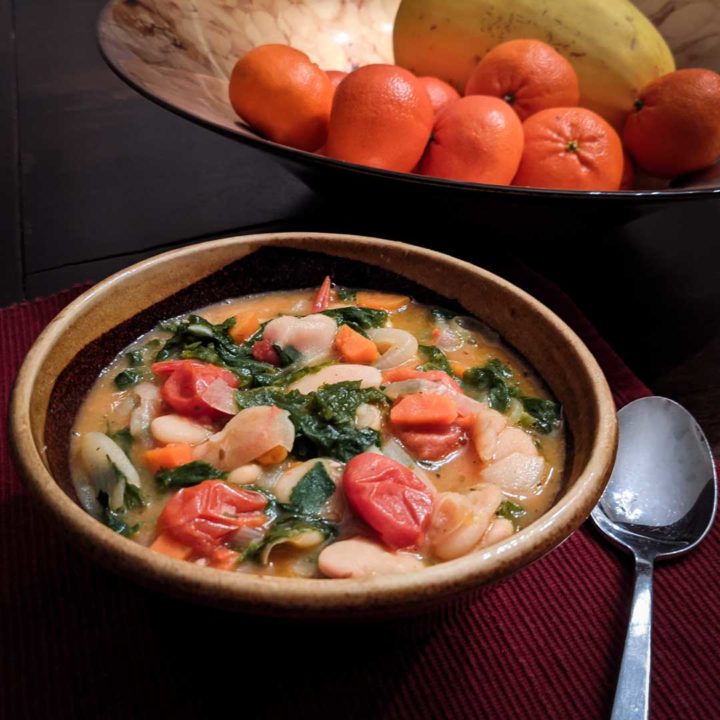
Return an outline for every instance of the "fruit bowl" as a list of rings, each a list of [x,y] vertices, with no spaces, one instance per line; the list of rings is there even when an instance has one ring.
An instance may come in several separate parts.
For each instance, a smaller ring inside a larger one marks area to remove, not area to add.
[[[595,359],[573,331],[541,303],[506,281],[475,266],[440,253],[395,242],[349,235],[289,233],[228,238],[194,245],[150,258],[110,277],[78,297],[46,329],[29,352],[16,380],[11,403],[11,443],[17,463],[34,493],[38,509],[46,509],[63,534],[106,567],[153,588],[200,602],[253,613],[314,618],[402,615],[437,605],[463,592],[475,592],[533,562],[563,541],[588,517],[608,479],[616,451],[617,430],[614,404],[606,381]],[[75,414],[98,373],[122,348],[162,320],[223,299],[262,291],[317,286],[327,274],[350,286],[397,290],[427,303],[459,308],[489,324],[536,369],[563,408],[569,443],[561,494],[546,513],[504,542],[416,572],[361,579],[306,579],[226,572],[170,558],[119,535],[92,517],[81,507],[70,476],[69,447]]]
[[[590,221],[604,225],[621,223],[674,202],[703,201],[720,195],[720,178],[716,168],[669,182],[648,180],[646,188],[628,191],[599,192],[551,190],[461,182],[387,171],[336,160],[273,143],[257,134],[239,119],[228,102],[228,79],[236,60],[253,47],[267,43],[286,43],[308,54],[321,68],[348,71],[363,64],[393,62],[393,24],[399,0],[337,0],[333,2],[302,0],[239,0],[233,4],[223,0],[139,3],[128,0],[112,0],[101,13],[98,30],[101,51],[117,74],[145,96],[172,111],[203,126],[267,152],[313,188],[341,202],[362,192],[365,199],[372,199],[379,211],[391,201],[394,211],[404,206],[431,217],[438,207],[459,222],[493,224],[506,229],[537,228],[539,223],[552,222],[554,232],[579,227]],[[717,68],[720,63],[720,0],[683,1],[667,4],[649,0],[635,3],[658,27],[673,51],[678,67],[699,66]]]

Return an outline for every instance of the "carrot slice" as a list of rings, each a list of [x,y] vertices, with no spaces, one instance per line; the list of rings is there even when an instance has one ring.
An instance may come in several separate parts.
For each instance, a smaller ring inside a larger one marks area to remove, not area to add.
[[[192,555],[192,549],[178,541],[167,532],[163,532],[156,538],[150,546],[152,550],[180,560],[186,560]]]
[[[230,337],[237,343],[241,343],[255,333],[259,329],[260,325],[258,318],[257,313],[253,311],[242,311],[234,316],[235,322],[234,326],[229,331]]]
[[[408,296],[375,292],[361,291],[356,294],[356,302],[358,306],[374,309],[380,309],[390,311],[398,310],[406,305],[411,301]]]
[[[282,446],[279,445],[272,448],[256,458],[256,462],[265,466],[278,464],[284,461],[288,455],[288,451]]]
[[[392,424],[406,427],[431,426],[447,426],[454,422],[458,414],[454,401],[446,395],[416,393],[402,397],[391,409],[390,417]]]
[[[223,546],[219,546],[215,551],[210,559],[209,565],[214,568],[224,570],[233,570],[240,557],[240,554]]]
[[[330,301],[332,280],[330,276],[326,276],[317,293],[313,301],[312,308],[312,313],[322,312],[328,309]]]
[[[145,462],[152,472],[156,472],[161,469],[172,469],[191,462],[193,458],[191,445],[181,443],[172,443],[165,446],[148,450],[144,453],[143,458]]]
[[[342,325],[338,331],[335,338],[335,347],[341,355],[342,360],[348,363],[365,364],[369,364],[375,362],[379,357],[379,352],[376,345],[369,339],[365,337],[347,325]]]
[[[469,368],[469,366],[459,362],[454,361],[450,361],[450,365],[454,373],[460,378],[462,378],[464,374]]]

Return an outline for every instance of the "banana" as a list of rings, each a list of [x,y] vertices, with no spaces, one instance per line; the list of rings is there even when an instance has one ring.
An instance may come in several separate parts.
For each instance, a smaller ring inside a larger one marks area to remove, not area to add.
[[[572,63],[579,77],[581,94],[580,104],[597,112],[619,129],[641,90],[651,80],[676,69],[671,49],[649,20],[628,0],[401,0],[396,19],[393,35],[395,62],[418,75],[432,75],[449,82],[462,93],[471,71],[489,49],[507,40],[521,38],[535,38],[551,44]]]

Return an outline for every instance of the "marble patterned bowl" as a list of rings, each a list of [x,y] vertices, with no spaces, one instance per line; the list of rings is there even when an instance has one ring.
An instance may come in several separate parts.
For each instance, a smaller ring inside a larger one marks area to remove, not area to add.
[[[236,60],[251,48],[264,43],[286,43],[305,52],[324,69],[347,70],[363,64],[393,61],[392,28],[399,0],[153,0],[146,2],[112,0],[100,15],[98,32],[101,49],[112,68],[142,94],[175,112],[206,127],[269,152],[312,187],[341,199],[362,193],[381,207],[388,198],[394,207],[405,206],[417,213],[434,213],[440,204],[445,216],[494,223],[502,227],[533,226],[546,221],[554,222],[555,230],[569,224],[580,229],[588,216],[603,223],[616,223],[679,201],[701,201],[713,196],[720,197],[720,167],[678,181],[675,188],[655,183],[642,190],[610,192],[561,191],[475,184],[381,170],[330,159],[270,142],[254,132],[236,116],[228,101],[228,78]],[[720,0],[636,0],[636,4],[653,20],[673,50],[679,67],[698,66],[720,69]]]
[[[149,586],[195,601],[258,614],[324,619],[403,615],[431,607],[461,593],[478,590],[537,560],[569,536],[588,516],[606,484],[615,457],[617,433],[615,408],[605,377],[587,348],[557,316],[524,292],[500,278],[470,264],[439,253],[399,243],[356,236],[290,233],[222,239],[168,252],[121,271],[84,293],[60,313],[33,345],[17,377],[10,408],[12,444],[16,461],[40,507],[47,509],[66,537],[107,567]],[[77,409],[100,371],[128,343],[164,319],[222,299],[270,289],[287,289],[318,285],[327,273],[343,284],[404,292],[423,302],[453,307],[479,318],[499,332],[539,373],[564,408],[569,440],[564,489],[553,507],[542,517],[502,544],[407,575],[380,577],[370,580],[287,579],[226,572],[167,558],[113,532],[81,509],[71,483],[68,459],[70,432]]]

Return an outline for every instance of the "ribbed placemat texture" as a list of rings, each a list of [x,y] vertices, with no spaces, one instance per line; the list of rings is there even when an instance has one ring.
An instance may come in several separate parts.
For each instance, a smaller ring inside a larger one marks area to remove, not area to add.
[[[632,583],[632,564],[602,542],[588,524],[545,558],[473,601],[459,601],[427,617],[392,623],[322,626],[251,619],[180,602],[141,588],[90,562],[63,538],[34,507],[11,463],[3,412],[0,453],[0,718],[266,718],[511,719],[595,720],[609,716],[624,638]],[[655,720],[706,720],[719,717],[720,635],[720,534],[716,525],[707,540],[686,558],[657,566],[655,581],[652,716]],[[85,288],[76,288],[48,298],[0,310],[0,394],[5,408],[13,381],[26,352],[46,323]],[[529,272],[520,283],[564,318],[588,344],[606,373],[618,406],[649,393],[561,290]]]

